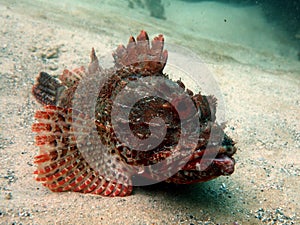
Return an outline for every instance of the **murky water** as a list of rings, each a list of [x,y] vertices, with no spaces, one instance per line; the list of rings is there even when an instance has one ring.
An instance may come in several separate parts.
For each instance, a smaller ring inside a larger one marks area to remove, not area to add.
[[[109,35],[117,40],[121,40],[144,29],[152,34],[163,33],[169,43],[177,44],[187,47],[201,56],[203,60],[224,61],[231,61],[265,68],[269,70],[299,70],[300,35],[297,26],[298,18],[294,18],[293,24],[281,24],[277,21],[283,21],[281,16],[276,22],[276,10],[260,3],[252,4],[248,2],[236,4],[240,1],[228,1],[235,2],[230,4],[225,1],[210,1],[164,0],[160,1],[142,0],[111,0],[63,1],[55,0],[46,2],[41,0],[34,1],[22,0],[14,3],[16,8],[35,17],[39,17],[49,21],[67,26],[72,26],[97,33]]]

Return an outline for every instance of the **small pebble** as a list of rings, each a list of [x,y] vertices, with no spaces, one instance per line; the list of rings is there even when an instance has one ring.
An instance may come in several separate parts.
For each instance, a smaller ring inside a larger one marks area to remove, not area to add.
[[[9,200],[12,199],[12,195],[11,192],[9,192],[5,194],[5,199]]]

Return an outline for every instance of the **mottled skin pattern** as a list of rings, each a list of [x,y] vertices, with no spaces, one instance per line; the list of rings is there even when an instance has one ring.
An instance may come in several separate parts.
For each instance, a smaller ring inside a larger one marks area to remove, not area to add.
[[[34,161],[37,166],[36,175],[36,180],[53,191],[72,191],[96,194],[104,196],[126,196],[132,192],[132,178],[137,175],[150,180],[157,180],[162,171],[146,170],[141,173],[135,168],[151,165],[164,161],[163,172],[167,174],[172,165],[166,159],[177,151],[176,147],[180,133],[180,124],[177,112],[172,105],[182,105],[180,95],[172,104],[155,97],[148,97],[138,102],[133,109],[129,119],[132,132],[141,139],[146,139],[150,135],[149,128],[149,122],[155,115],[163,118],[167,125],[167,133],[161,144],[155,148],[148,151],[138,151],[124,145],[116,136],[112,128],[111,119],[111,110],[114,99],[127,84],[142,77],[160,77],[165,78],[165,82],[154,82],[153,86],[165,91],[171,86],[177,86],[187,93],[200,114],[191,114],[189,107],[181,106],[181,112],[187,119],[196,117],[200,124],[200,131],[197,146],[176,173],[168,177],[164,182],[185,184],[208,181],[221,175],[230,175],[234,170],[234,160],[232,156],[235,152],[234,142],[223,132],[223,128],[215,122],[216,99],[212,96],[204,96],[199,93],[195,94],[180,81],[174,82],[170,80],[163,70],[167,62],[168,52],[163,50],[164,40],[162,34],[153,39],[150,47],[148,35],[142,30],[136,40],[131,36],[127,46],[120,45],[113,54],[115,62],[114,68],[106,70],[100,67],[98,60],[93,49],[91,55],[91,62],[87,70],[83,67],[72,70],[64,70],[61,76],[55,77],[44,72],[40,73],[34,86],[32,92],[37,101],[43,105],[43,109],[36,112],[35,117],[38,121],[31,127],[36,134],[36,144],[40,150]],[[72,101],[77,87],[82,79],[100,73],[107,77],[107,81],[99,92],[95,110],[95,117],[90,125],[85,121],[92,121],[84,113],[72,109]],[[107,154],[114,157],[116,161],[112,162],[109,157],[104,157],[104,161],[97,163],[98,168],[112,171],[118,161],[122,162],[124,166],[117,166],[118,180],[101,173],[86,160],[79,149],[75,134],[74,123],[81,130],[87,140],[79,148],[90,149],[88,143],[96,143],[86,130],[87,126],[96,126],[99,140],[106,146]],[[212,129],[216,130],[218,143],[208,146],[208,142]],[[203,171],[199,168],[199,161],[207,162],[211,164]],[[204,152],[209,156],[211,151],[212,158],[202,159]],[[135,91],[143,92],[143,87],[136,87]],[[218,154],[214,157],[216,150]]]

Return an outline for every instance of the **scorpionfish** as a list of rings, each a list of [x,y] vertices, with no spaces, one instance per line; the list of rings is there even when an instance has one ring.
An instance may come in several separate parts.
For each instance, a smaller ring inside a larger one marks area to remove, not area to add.
[[[33,159],[37,167],[35,172],[37,180],[54,192],[70,191],[95,194],[103,196],[126,196],[132,193],[133,186],[145,185],[160,182],[165,182],[179,184],[188,184],[207,181],[223,175],[231,175],[234,171],[235,161],[232,157],[236,151],[235,142],[224,133],[224,127],[216,122],[216,108],[217,100],[213,95],[205,96],[199,92],[195,94],[185,86],[181,80],[173,81],[167,74],[163,73],[168,57],[168,51],[164,49],[164,35],[158,35],[149,43],[148,33],[141,31],[137,38],[130,37],[127,46],[121,45],[113,52],[114,66],[108,69],[102,68],[93,48],[90,56],[91,60],[87,69],[82,67],[71,70],[65,69],[60,76],[52,76],[45,72],[40,72],[32,89],[32,93],[35,99],[44,107],[35,113],[36,122],[32,125],[32,130],[37,133],[34,141],[39,148],[39,154]]]

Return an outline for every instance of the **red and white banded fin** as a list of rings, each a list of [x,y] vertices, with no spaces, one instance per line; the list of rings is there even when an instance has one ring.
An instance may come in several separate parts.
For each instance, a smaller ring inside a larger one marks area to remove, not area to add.
[[[161,73],[165,66],[168,56],[167,50],[163,50],[164,44],[164,38],[162,34],[154,38],[151,43],[152,46],[150,47],[148,35],[143,29],[138,36],[136,41],[131,35],[128,43],[126,47],[123,45],[119,45],[115,52],[113,54],[114,59],[116,68],[119,69],[123,67],[129,67],[137,72],[142,72]]]
[[[34,173],[37,175],[36,180],[41,182],[52,191],[73,191],[85,193],[91,193],[106,196],[125,196],[130,194],[132,190],[129,179],[127,183],[124,182],[120,183],[106,178],[97,171],[94,170],[85,159],[78,148],[73,126],[77,121],[76,116],[78,115],[78,121],[82,121],[82,114],[76,114],[72,114],[72,109],[68,109],[55,106],[45,106],[43,111],[37,111],[35,117],[38,122],[32,125],[32,130],[37,133],[36,142],[40,149],[40,154],[35,157],[35,164],[37,164],[37,169]],[[73,121],[74,115],[76,121]]]

